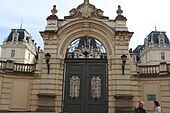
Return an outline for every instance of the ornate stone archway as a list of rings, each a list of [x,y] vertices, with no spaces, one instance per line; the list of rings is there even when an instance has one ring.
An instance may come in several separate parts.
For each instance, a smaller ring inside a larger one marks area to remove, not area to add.
[[[104,46],[105,47],[107,52],[106,52],[109,57],[109,58],[114,56],[115,55],[114,51],[115,43],[114,45],[115,39],[115,34],[114,30],[110,29],[108,26],[103,23],[99,22],[101,21],[93,20],[82,19],[74,22],[71,22],[63,27],[63,28],[59,30],[59,34],[58,35],[61,40],[59,41],[61,42],[59,46],[58,45],[58,50],[59,54],[63,59],[65,54],[68,46],[71,42],[77,38],[84,36],[94,37],[100,41]],[[71,29],[66,29],[66,28],[70,28]]]
[[[42,70],[40,74],[41,82],[40,83],[38,98],[39,96],[38,105],[38,111],[53,111],[62,112],[63,85],[64,83],[63,79],[64,71],[63,72],[64,66],[64,61],[66,50],[69,44],[74,40],[78,38],[83,36],[87,36],[94,37],[102,43],[106,49],[107,56],[108,60],[108,113],[118,112],[127,113],[131,107],[131,94],[130,77],[129,62],[127,61],[125,68],[125,73],[126,74],[122,75],[122,66],[121,55],[124,54],[128,56],[128,44],[131,37],[133,33],[128,31],[126,25],[126,18],[122,15],[122,11],[119,6],[117,11],[118,15],[115,20],[110,20],[106,17],[102,15],[102,9],[97,9],[92,5],[86,2],[77,7],[77,9],[72,9],[70,12],[70,16],[66,16],[64,20],[59,20],[55,13],[55,5],[52,11],[52,15],[47,18],[47,25],[45,31],[40,32],[44,40],[44,54],[49,53],[51,54],[50,65],[50,71],[47,75],[46,63],[44,57],[41,64],[42,66]],[[82,8],[86,8],[89,13],[81,12]],[[42,103],[45,101],[51,104],[46,105]],[[128,102],[128,105],[124,105]]]

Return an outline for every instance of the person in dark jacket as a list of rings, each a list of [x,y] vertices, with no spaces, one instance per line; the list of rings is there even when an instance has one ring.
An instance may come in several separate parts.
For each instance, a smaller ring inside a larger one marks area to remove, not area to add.
[[[135,108],[133,112],[134,113],[147,113],[147,111],[144,107],[144,102],[142,101],[140,101],[138,107]]]

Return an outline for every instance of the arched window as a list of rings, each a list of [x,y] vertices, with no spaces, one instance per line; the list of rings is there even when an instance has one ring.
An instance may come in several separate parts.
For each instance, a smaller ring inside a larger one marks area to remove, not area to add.
[[[18,38],[16,37],[14,37],[14,42],[16,42]]]
[[[165,37],[163,33],[160,33],[159,37],[158,35],[159,43],[160,44],[162,44],[160,45],[165,44]]]

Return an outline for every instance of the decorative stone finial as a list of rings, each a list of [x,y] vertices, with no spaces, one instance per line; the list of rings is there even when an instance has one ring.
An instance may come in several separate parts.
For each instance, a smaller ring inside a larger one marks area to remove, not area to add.
[[[55,14],[59,11],[57,10],[56,9],[56,5],[54,5],[52,10],[51,11],[52,15],[57,15]]]
[[[56,11],[56,5],[54,5],[52,10],[51,11],[52,14],[51,15],[47,17],[47,21],[50,20],[58,20],[58,18],[56,14],[58,11],[57,9]],[[56,23],[47,23],[52,25]]]
[[[84,4],[89,4],[89,0],[84,0]]]
[[[121,6],[119,4],[118,6],[118,10],[116,11],[118,15],[121,15],[123,12],[123,10],[121,10]]]

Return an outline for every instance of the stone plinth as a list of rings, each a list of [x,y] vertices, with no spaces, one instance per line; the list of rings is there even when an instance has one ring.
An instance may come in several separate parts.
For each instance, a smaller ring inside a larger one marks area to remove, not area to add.
[[[118,94],[120,95],[116,95],[114,96],[116,100],[115,105],[115,113],[132,113],[132,100],[133,96],[132,95]]]
[[[38,102],[38,106],[37,111],[42,112],[55,112],[55,101],[56,95],[51,93],[40,93],[37,95],[39,99]]]

